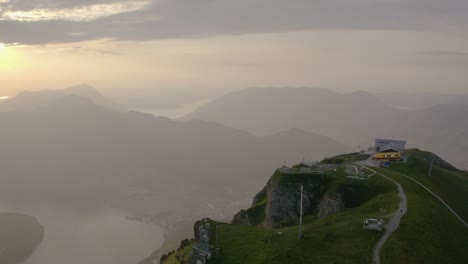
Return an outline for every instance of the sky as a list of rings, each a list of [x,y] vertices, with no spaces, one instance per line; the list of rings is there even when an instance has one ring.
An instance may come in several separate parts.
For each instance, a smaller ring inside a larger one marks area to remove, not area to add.
[[[107,95],[122,98],[154,97],[158,103],[187,103],[249,87],[294,87],[303,86],[329,88],[339,91],[365,90],[374,92],[389,91],[413,92],[420,91],[459,93],[468,92],[468,0],[193,0],[0,0],[0,93],[0,97],[12,96],[23,90],[58,89],[81,83],[91,84]]]

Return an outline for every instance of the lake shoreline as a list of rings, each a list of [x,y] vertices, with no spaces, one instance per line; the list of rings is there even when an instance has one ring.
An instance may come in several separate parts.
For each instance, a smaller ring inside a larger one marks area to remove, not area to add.
[[[16,207],[1,203],[0,211],[17,212],[21,214],[34,215],[45,228],[45,234],[41,243],[37,246],[32,254],[21,264],[45,264],[56,263],[79,264],[85,263],[90,264],[121,264],[136,263],[150,254],[164,243],[164,233],[162,227],[154,224],[147,224],[127,219],[122,211],[114,208],[106,208],[102,210],[84,211],[62,208]]]

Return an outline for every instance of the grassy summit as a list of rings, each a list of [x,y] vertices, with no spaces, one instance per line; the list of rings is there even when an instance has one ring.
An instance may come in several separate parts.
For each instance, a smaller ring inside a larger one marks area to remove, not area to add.
[[[259,227],[250,227],[228,224],[221,225],[219,229],[221,250],[219,257],[214,263],[366,263],[370,262],[372,249],[381,234],[362,230],[362,220],[366,217],[384,217],[384,213],[379,208],[385,208],[389,211],[395,210],[398,204],[396,193],[390,184],[381,178],[373,177],[367,183],[370,188],[376,188],[381,190],[380,194],[374,196],[359,206],[345,210],[322,219],[315,219],[312,215],[304,218],[304,238],[298,239],[298,227],[295,225],[288,227],[276,229],[266,229]],[[342,180],[347,184],[351,185],[353,183]],[[345,186],[340,184],[336,186]]]
[[[459,170],[442,160],[432,153],[415,149],[411,149],[406,152],[409,157],[407,163],[398,163],[391,166],[390,170],[410,176],[423,184],[442,198],[447,203],[466,221],[468,220],[468,172]],[[427,175],[431,159],[434,159],[431,177]]]
[[[264,210],[268,202],[264,193],[260,192],[250,209],[253,222],[252,226],[212,222],[213,232],[218,233],[219,239],[213,241],[212,248],[220,248],[219,253],[210,263],[236,264],[243,263],[372,263],[372,252],[377,241],[383,234],[362,229],[362,220],[366,217],[373,217],[387,219],[397,210],[399,201],[395,184],[377,174],[367,180],[350,179],[343,168],[338,167],[325,172],[323,177],[324,193],[333,192],[340,193],[345,201],[346,209],[319,219],[311,211],[304,219],[304,238],[298,239],[298,219],[291,219],[281,228],[266,229],[261,224],[265,216]],[[467,174],[438,159],[434,163],[432,176],[426,176],[428,165],[434,154],[417,150],[408,150],[409,159],[407,163],[393,164],[390,170],[382,169],[374,169],[401,184],[408,200],[408,211],[401,220],[400,226],[384,245],[381,255],[381,263],[464,263],[468,257],[468,229],[438,200],[420,186],[409,179],[396,173],[401,172],[415,178],[439,195],[466,220],[467,196]],[[298,184],[305,179],[318,176],[294,173],[281,173],[277,171],[270,180],[280,184]],[[356,159],[355,153],[331,159]],[[172,254],[188,254],[190,245]],[[173,263],[180,263],[172,257]]]
[[[334,157],[325,158],[322,162],[322,163],[329,164],[340,164],[352,162],[356,161],[365,160],[369,158],[371,156],[366,154],[362,154],[355,152],[357,153],[352,153],[339,155]]]
[[[466,221],[468,220],[468,178],[466,172],[458,170],[450,165],[441,161],[431,153],[413,149],[406,152],[410,157],[407,163],[395,164],[388,170],[380,170],[400,183],[404,188],[408,198],[408,212],[404,217],[399,227],[383,248],[382,257],[383,263],[464,263],[468,258],[468,229],[438,200],[416,183],[396,173],[402,173],[409,176],[423,184],[439,196]],[[431,176],[426,175],[432,158],[434,158],[434,162]]]

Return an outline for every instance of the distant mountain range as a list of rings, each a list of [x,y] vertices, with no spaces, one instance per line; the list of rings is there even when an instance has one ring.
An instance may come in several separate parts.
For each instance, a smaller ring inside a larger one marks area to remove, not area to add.
[[[52,90],[30,91],[24,91],[19,93],[14,97],[0,104],[0,111],[9,111],[33,109],[39,107],[46,106],[68,95],[75,94],[92,100],[96,104],[108,108],[116,110],[118,109],[122,109],[122,107],[106,98],[95,88],[86,84],[82,84],[74,86],[61,90]]]
[[[164,193],[175,197],[170,203],[189,203],[188,208],[196,208],[201,201],[207,200],[217,206],[214,196],[222,204],[231,199],[230,193],[238,197],[259,188],[268,176],[271,168],[280,166],[286,161],[291,164],[302,159],[317,160],[329,155],[347,152],[350,148],[327,137],[297,129],[284,131],[273,136],[261,137],[233,128],[205,121],[191,121],[183,122],[136,112],[122,112],[99,106],[90,99],[72,93],[52,100],[47,99],[35,108],[26,109],[20,105],[21,100],[11,99],[10,103],[21,109],[0,112],[0,199],[48,200],[55,201],[76,201],[82,204],[106,200],[118,200],[130,193]],[[186,198],[197,195],[197,199]]]
[[[347,152],[359,146],[364,147],[371,145],[375,137],[385,137],[408,140],[409,145],[435,151],[459,166],[468,167],[468,106],[463,104],[438,105],[414,111],[403,110],[383,102],[375,96],[365,92],[343,94],[324,89],[301,88],[295,89],[283,88],[252,88],[226,95],[202,106],[183,121],[178,121],[137,112],[124,112],[122,108],[108,100],[92,87],[83,85],[56,91],[25,92],[0,104],[0,167],[4,173],[0,179],[0,194],[15,196],[18,190],[9,186],[24,186],[19,189],[25,197],[34,192],[48,196],[60,195],[81,197],[84,192],[91,199],[120,194],[137,189],[163,190],[184,189],[187,184],[198,190],[206,188],[206,193],[241,193],[248,194],[260,187],[272,168],[287,163],[297,162],[302,159],[317,160],[326,156]]]
[[[184,119],[198,119],[216,122],[248,131],[260,135],[268,135],[292,128],[300,128],[343,140],[357,146],[356,142],[367,140],[366,135],[373,134],[369,129],[369,125],[379,121],[391,119],[397,116],[401,111],[387,105],[368,93],[364,92],[358,92],[347,94],[341,94],[325,89],[298,88],[294,89],[286,88],[250,88],[239,92],[228,94],[202,106],[193,113],[189,115]]]
[[[410,146],[419,147],[437,152],[458,165],[466,168],[468,157],[468,105],[455,103],[434,105],[429,107],[416,110],[403,110],[399,101],[392,103],[391,98],[384,102],[376,96],[366,92],[338,93],[326,89],[310,88],[250,88],[242,91],[228,94],[200,107],[193,113],[183,118],[187,120],[196,119],[216,122],[251,132],[258,135],[266,135],[292,128],[299,128],[312,132],[321,134],[354,147],[365,147],[371,145],[374,138],[379,137],[397,138],[407,140]]]
[[[415,93],[375,93],[376,97],[387,104],[391,105],[396,108],[404,110],[418,110],[431,107],[436,105],[443,104],[468,104],[468,93],[462,94],[449,94],[429,92],[419,92]]]

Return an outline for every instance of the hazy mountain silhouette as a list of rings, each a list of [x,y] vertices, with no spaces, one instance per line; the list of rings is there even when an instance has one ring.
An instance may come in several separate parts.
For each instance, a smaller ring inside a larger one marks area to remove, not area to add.
[[[399,108],[405,110],[417,110],[425,108],[429,108],[441,104],[468,104],[468,94],[445,94],[441,93],[421,92],[417,92],[415,93],[379,93],[375,94],[379,99],[388,104],[394,107]]]
[[[293,129],[271,137],[258,137],[246,132],[218,124],[201,121],[183,122],[136,112],[125,113],[100,107],[89,99],[75,95],[66,95],[50,104],[29,110],[0,112],[0,169],[0,199],[11,199],[63,201],[77,201],[81,204],[88,202],[117,200],[136,190],[154,193],[162,192],[186,198],[175,198],[171,207],[176,208],[177,202],[198,203],[205,198],[221,197],[225,200],[231,199],[229,192],[237,196],[250,193],[261,186],[273,168],[281,166],[285,160],[291,163],[305,159],[320,159],[324,156],[350,151],[349,147],[322,136]],[[186,199],[195,194],[199,199]]]
[[[346,94],[336,93],[327,89],[313,88],[251,88],[226,95],[202,106],[184,119],[198,119],[217,122],[248,131],[260,135],[266,135],[280,132],[292,128],[299,128],[331,137],[357,146],[368,142],[368,137],[374,134],[371,125],[377,123],[381,120],[391,119],[397,116],[401,111],[391,107],[380,101],[374,96],[365,92],[357,92]]]
[[[438,105],[413,111],[399,109],[393,105],[385,103],[367,92],[357,92],[346,94],[336,93],[326,89],[308,88],[252,88],[237,92],[228,94],[202,106],[184,119],[198,119],[221,123],[260,135],[269,134],[295,127],[325,135],[333,139],[354,147],[360,146],[364,147],[369,146],[376,137],[402,138],[408,141],[409,145],[431,150],[440,154],[451,161],[466,168],[468,157],[468,148],[467,143],[468,137],[467,110],[468,106],[463,104],[454,104]]]
[[[0,111],[8,111],[32,109],[39,107],[48,105],[68,95],[74,94],[88,98],[98,105],[112,109],[121,109],[121,107],[115,103],[107,99],[95,88],[86,84],[81,84],[61,90],[52,90],[30,91],[24,91],[19,93],[14,97],[0,104]]]
[[[464,168],[468,168],[468,104],[445,104],[443,105],[436,105],[432,107],[419,110],[406,112],[394,119],[387,122],[381,126],[381,135],[407,139],[411,145],[422,147],[429,149],[446,157],[457,165]]]

